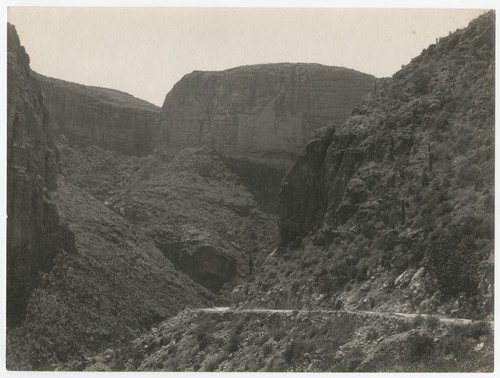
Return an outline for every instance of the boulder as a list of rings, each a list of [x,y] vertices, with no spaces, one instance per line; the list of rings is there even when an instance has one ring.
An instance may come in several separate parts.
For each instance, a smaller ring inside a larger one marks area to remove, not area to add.
[[[404,289],[410,282],[416,271],[415,269],[408,269],[399,275],[394,281],[394,285],[397,289],[398,288]]]
[[[248,286],[244,285],[237,285],[233,290],[231,294],[231,307],[236,307],[241,303],[245,302],[248,292]]]

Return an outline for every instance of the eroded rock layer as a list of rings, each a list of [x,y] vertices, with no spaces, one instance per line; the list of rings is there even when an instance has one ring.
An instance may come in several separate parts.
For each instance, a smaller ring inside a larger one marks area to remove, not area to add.
[[[36,74],[40,82],[47,99],[47,104],[53,120],[55,130],[65,135],[71,142],[81,144],[93,144],[130,155],[147,155],[153,151],[156,141],[159,108],[154,105],[117,90],[81,85]]]
[[[289,161],[311,136],[313,131],[330,123],[341,123],[351,114],[351,110],[363,97],[375,89],[375,77],[349,69],[312,64],[300,64],[283,63],[239,67],[219,72],[208,72],[196,71],[183,77],[168,94],[162,107],[160,127],[163,140],[163,153],[173,154],[184,147],[207,145],[223,155],[252,157],[272,162]]]

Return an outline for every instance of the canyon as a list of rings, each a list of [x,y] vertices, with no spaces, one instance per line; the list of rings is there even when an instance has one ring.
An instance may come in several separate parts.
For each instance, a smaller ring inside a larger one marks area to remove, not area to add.
[[[14,26],[8,24],[8,108],[7,367],[11,370],[168,371],[493,371],[494,229],[494,128],[495,14],[488,11],[466,27],[438,40],[390,78],[379,78],[345,68],[301,63],[285,63],[244,66],[216,72],[195,71],[184,76],[167,94],[162,108],[119,91],[68,82],[34,73]]]

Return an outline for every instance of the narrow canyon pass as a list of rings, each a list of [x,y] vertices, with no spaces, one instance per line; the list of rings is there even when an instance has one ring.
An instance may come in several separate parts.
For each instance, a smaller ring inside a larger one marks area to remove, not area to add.
[[[447,36],[437,39],[391,77],[379,78],[347,68],[308,63],[277,63],[242,66],[220,71],[195,71],[182,77],[166,95],[162,108],[120,91],[64,81],[35,73],[14,25],[8,24],[7,63],[7,330],[6,361],[8,370],[125,371],[410,372],[493,372],[495,84],[495,12],[489,11]]]

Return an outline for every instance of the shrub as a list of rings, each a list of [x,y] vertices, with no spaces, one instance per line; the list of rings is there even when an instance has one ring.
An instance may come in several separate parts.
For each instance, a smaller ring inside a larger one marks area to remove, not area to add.
[[[376,340],[379,336],[379,335],[376,329],[372,327],[370,327],[366,335],[366,340],[369,341]]]
[[[443,337],[439,342],[438,347],[440,351],[443,355],[453,355],[457,357],[463,354],[467,349],[467,340],[463,334],[463,330],[460,330],[458,327],[453,329],[452,333]]]
[[[199,327],[196,334],[196,338],[198,343],[199,350],[201,351],[205,349],[210,343],[210,338],[206,333],[206,328],[202,327]]]
[[[161,370],[165,367],[164,366],[163,362],[160,361],[158,362],[154,365],[154,370]]]
[[[480,338],[482,336],[490,334],[490,327],[488,323],[482,321],[478,321],[467,325],[464,331],[467,336],[472,337],[476,339]]]
[[[399,322],[396,327],[396,331],[397,333],[401,333],[409,331],[411,329],[411,325],[409,321],[405,320],[403,320]]]
[[[324,276],[319,277],[319,289],[320,293],[323,293],[327,295],[331,295],[334,291],[335,287],[334,286],[333,279],[331,276],[327,275],[322,275]]]
[[[176,354],[178,350],[177,345],[174,344],[174,345],[169,346],[167,350],[167,353],[170,354]]]
[[[477,187],[481,185],[482,174],[480,168],[475,164],[465,164],[459,169],[457,179],[457,185],[462,188],[467,186],[473,184]],[[466,142],[469,142],[468,138]]]
[[[464,246],[460,239],[456,236],[450,236],[431,243],[426,252],[426,269],[433,275],[437,282],[439,289],[445,294],[456,295],[463,292],[469,295],[476,294],[478,289],[478,275],[479,261],[475,253]]]
[[[312,348],[312,346],[304,341],[305,340],[292,340],[292,342],[288,344],[283,353],[283,356],[286,362],[290,363],[301,356],[305,353],[310,352]]]
[[[434,346],[433,339],[427,336],[418,334],[413,334],[409,336],[408,343],[409,360],[413,361],[418,361],[432,354],[434,350]]]
[[[423,316],[419,314],[413,319],[412,324],[414,328],[417,328],[424,324],[424,320],[425,320]]]
[[[273,348],[271,344],[265,344],[262,349],[263,355],[266,356],[267,356],[272,352]]]
[[[241,338],[239,334],[235,332],[235,333],[232,334],[230,338],[226,349],[228,353],[232,353],[236,352],[239,348],[241,342]]]
[[[438,317],[434,316],[430,316],[426,318],[426,323],[428,328],[432,330],[436,329],[440,323],[440,319]]]
[[[280,341],[286,334],[284,330],[279,327],[279,324],[278,327],[273,329],[272,329],[270,333],[274,340],[276,341]]]
[[[216,360],[209,361],[211,362],[206,366],[206,371],[210,372],[214,372],[217,368],[219,366],[220,362],[217,358]]]
[[[425,94],[427,93],[429,88],[428,88],[430,81],[431,77],[428,71],[423,68],[422,68],[415,70],[415,71],[413,75],[413,81],[415,90],[417,94]]]
[[[359,365],[363,362],[364,358],[364,354],[361,348],[356,346],[352,349],[348,351],[344,354],[344,358],[343,362],[340,367],[340,371],[354,372]]]
[[[255,342],[255,343],[257,346],[261,346],[265,344],[269,339],[268,335],[263,335],[263,336],[258,338]]]

